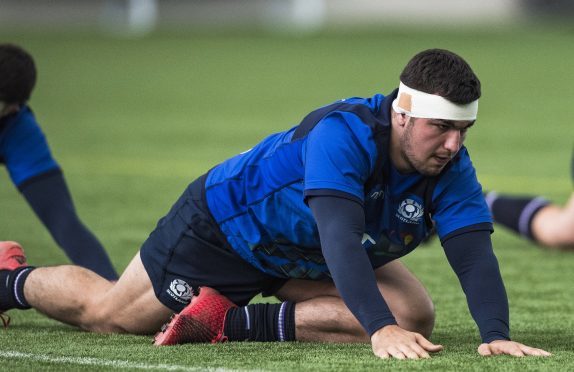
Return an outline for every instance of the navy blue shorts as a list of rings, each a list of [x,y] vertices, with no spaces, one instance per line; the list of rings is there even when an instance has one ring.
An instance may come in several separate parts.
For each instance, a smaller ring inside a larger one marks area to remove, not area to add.
[[[189,302],[199,287],[206,286],[214,288],[239,306],[245,306],[256,294],[272,295],[285,283],[286,279],[276,278],[260,271],[243,259],[229,246],[209,212],[203,196],[204,176],[190,184],[165,217],[160,219],[155,229],[141,247],[140,254],[143,264],[151,280],[157,298],[166,306],[176,312],[181,311]]]

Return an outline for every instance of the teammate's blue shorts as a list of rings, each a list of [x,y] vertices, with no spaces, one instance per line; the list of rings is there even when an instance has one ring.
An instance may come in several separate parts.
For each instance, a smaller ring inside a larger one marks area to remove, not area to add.
[[[141,247],[140,255],[144,266],[151,280],[157,298],[166,306],[176,312],[181,311],[190,301],[200,286],[207,286],[215,289],[239,306],[247,305],[252,298],[261,293],[265,296],[273,295],[286,281],[286,279],[276,278],[260,271],[243,259],[229,246],[212,217],[204,199],[204,187],[205,175],[191,183],[166,216],[159,220],[156,228]]]

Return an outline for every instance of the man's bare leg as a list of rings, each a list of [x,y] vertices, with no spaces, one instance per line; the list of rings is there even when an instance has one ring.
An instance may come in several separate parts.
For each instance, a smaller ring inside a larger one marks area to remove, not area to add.
[[[112,283],[91,271],[78,266],[67,265],[52,267],[40,267],[31,272],[25,283],[24,289],[25,297],[31,306],[51,318],[94,332],[112,332],[142,334],[150,334],[158,331],[162,324],[167,321],[173,312],[158,301],[154,293],[151,282],[144,268],[138,252],[117,282]]]
[[[275,294],[279,299],[297,302],[295,310],[296,338],[301,341],[336,342],[370,342],[369,337],[356,319],[344,304],[332,282],[321,282],[306,280],[290,280]],[[434,307],[427,291],[416,277],[399,261],[395,260],[385,266],[378,268],[375,272],[379,288],[398,323],[404,329],[419,333],[428,339],[434,326]]]

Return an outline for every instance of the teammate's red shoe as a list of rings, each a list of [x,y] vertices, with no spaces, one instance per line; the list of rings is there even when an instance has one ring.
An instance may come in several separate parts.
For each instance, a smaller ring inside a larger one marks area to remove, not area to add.
[[[20,267],[28,266],[26,260],[23,249],[18,243],[11,241],[0,241],[0,270],[14,270]],[[4,310],[0,308],[0,319],[2,322],[4,327],[8,327],[10,321],[10,317],[6,314],[4,314]]]
[[[18,243],[11,241],[0,241],[0,270],[14,270],[20,267],[28,266],[26,260],[23,249]]]
[[[217,291],[208,287],[201,287],[199,295],[192,298],[191,303],[184,308],[181,312],[172,316],[171,320],[162,327],[161,331],[156,334],[154,338],[154,345],[172,345],[186,343],[190,343],[209,342],[214,343],[223,342],[227,340],[223,333],[225,317],[228,310],[236,305]]]

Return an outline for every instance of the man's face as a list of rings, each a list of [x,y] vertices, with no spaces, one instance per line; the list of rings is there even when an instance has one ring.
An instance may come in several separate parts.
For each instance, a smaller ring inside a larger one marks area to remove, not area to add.
[[[467,131],[474,123],[474,121],[458,121],[439,119],[433,119],[413,118],[407,116],[405,126],[400,141],[400,155],[410,171],[416,171],[427,176],[431,176],[438,175],[447,164],[457,153],[460,149],[466,136]]]

